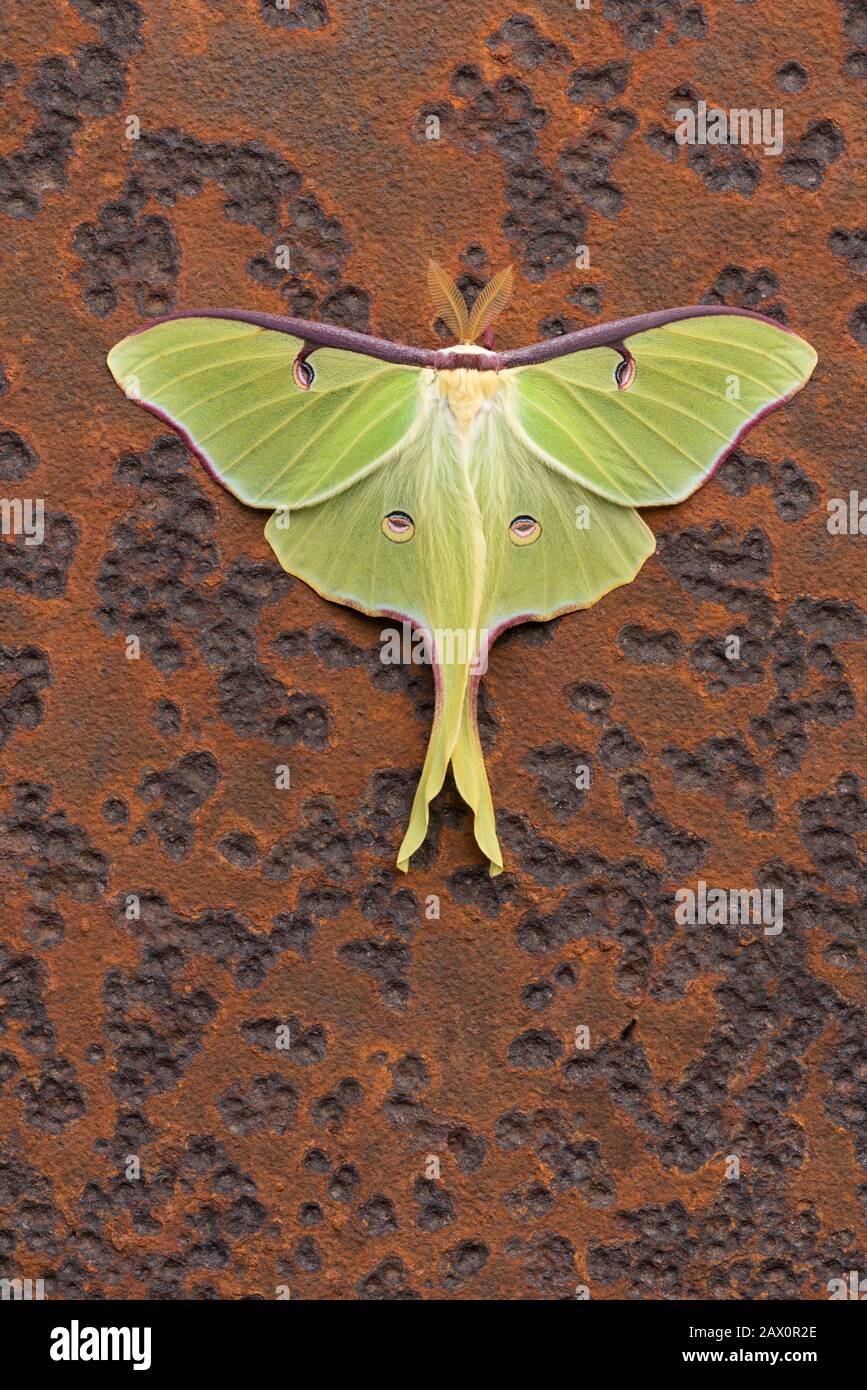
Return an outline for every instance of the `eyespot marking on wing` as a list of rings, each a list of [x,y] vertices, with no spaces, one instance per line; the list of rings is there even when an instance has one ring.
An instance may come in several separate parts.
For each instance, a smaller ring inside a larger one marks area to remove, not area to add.
[[[396,510],[389,513],[382,519],[380,526],[383,533],[389,540],[398,543],[404,543],[410,541],[413,537],[415,528],[414,521],[408,513]]]
[[[617,365],[614,372],[615,381],[619,389],[627,389],[632,383],[635,377],[636,371],[635,359],[627,349],[624,347],[617,350],[621,352],[621,360]]]
[[[542,532],[541,523],[530,515],[519,515],[512,520],[509,527],[509,539],[517,546],[524,546],[532,544],[538,539]]]
[[[292,375],[295,385],[300,389],[305,391],[310,389],[315,379],[315,371],[313,365],[305,357],[303,349],[295,358],[292,365]]]

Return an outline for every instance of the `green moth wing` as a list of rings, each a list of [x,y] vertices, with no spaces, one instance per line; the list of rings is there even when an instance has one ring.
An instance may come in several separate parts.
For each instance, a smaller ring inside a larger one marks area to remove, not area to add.
[[[816,365],[816,353],[807,342],[768,320],[731,314],[696,317],[666,323],[625,339],[620,347],[608,346],[570,353],[539,364],[512,369],[508,413],[516,432],[546,461],[612,501],[638,506],[673,504],[687,498],[714,470],[749,426],[800,389]]]
[[[469,451],[469,474],[480,514],[485,539],[484,588],[480,618],[485,629],[493,634],[526,619],[544,620],[572,610],[589,607],[614,588],[630,582],[656,547],[652,532],[635,510],[607,499],[564,471],[548,466],[514,428],[509,415],[506,397],[495,402],[479,425]]]
[[[634,509],[611,502],[543,462],[517,435],[508,418],[504,402],[496,399],[479,423],[468,451],[469,477],[482,528],[481,589],[474,618],[485,652],[504,629],[526,620],[546,620],[568,611],[589,607],[614,588],[630,582],[656,547],[653,533]],[[460,725],[451,755],[454,778],[460,794],[474,811],[476,840],[489,859],[492,874],[500,872],[502,860],[496,836],[494,813],[479,736],[476,709],[478,671],[467,683]],[[423,824],[417,814],[417,834]]]
[[[490,644],[509,625],[589,606],[614,587],[630,582],[656,547],[653,534],[634,508],[680,501],[704,481],[750,425],[805,384],[817,359],[810,345],[767,319],[725,310],[693,308],[650,315],[501,355],[469,345],[433,353],[322,325],[234,311],[207,311],[161,321],[118,344],[108,364],[125,392],[178,429],[220,481],[247,504],[275,509],[265,533],[280,563],[327,598],[375,614],[405,620],[425,634],[436,682],[436,708],[429,744],[397,864],[404,871],[428,832],[429,807],[451,766],[459,792],[475,813],[475,836],[495,875],[503,866],[477,725],[477,692]],[[437,295],[459,295],[437,267]],[[493,304],[509,289],[503,276]]]
[[[436,683],[436,706],[432,730],[407,833],[397,858],[402,870],[426,836],[429,804],[442,787],[467,708],[467,701],[483,640],[479,625],[484,576],[484,537],[479,510],[456,434],[445,412],[438,410],[432,372],[422,382],[416,430],[388,461],[335,497],[286,516],[278,511],[269,522],[265,533],[282,565],[325,596],[367,612],[405,620],[424,633]],[[499,872],[503,866],[495,836],[483,845]]]
[[[108,365],[120,387],[181,431],[214,475],[241,501],[260,508],[301,507],[337,492],[379,464],[407,432],[414,418],[419,371],[328,346],[318,350],[310,384],[305,383],[304,339],[239,320],[186,316],[166,320],[123,340],[109,354]]]

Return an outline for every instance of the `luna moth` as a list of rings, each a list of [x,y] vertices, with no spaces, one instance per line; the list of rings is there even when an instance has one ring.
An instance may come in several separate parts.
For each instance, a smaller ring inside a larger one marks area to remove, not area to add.
[[[107,364],[125,393],[176,429],[217,480],[245,504],[273,511],[264,532],[281,565],[326,598],[368,613],[406,621],[425,636],[435,674],[435,712],[427,751],[397,865],[403,871],[426,837],[430,807],[451,766],[457,790],[473,811],[475,837],[494,875],[504,868],[477,724],[477,687],[490,643],[512,625],[588,607],[615,587],[631,582],[655,548],[654,535],[635,509],[679,503],[705,482],[750,426],[805,385],[818,358],[806,340],[758,313],[721,306],[696,306],[646,313],[501,353],[493,350],[492,324],[511,292],[511,266],[492,278],[469,309],[453,280],[431,261],[428,279],[436,312],[458,341],[437,350],[404,345],[331,325],[249,311],[212,309],[171,314],[137,330],[112,349]]]

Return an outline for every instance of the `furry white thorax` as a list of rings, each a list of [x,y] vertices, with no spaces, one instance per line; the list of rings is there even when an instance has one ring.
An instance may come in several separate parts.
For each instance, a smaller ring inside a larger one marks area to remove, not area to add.
[[[464,431],[471,426],[480,409],[486,408],[498,390],[498,373],[492,370],[482,371],[472,368],[455,368],[436,371],[436,382],[439,394],[450,409],[459,427]],[[454,354],[467,354],[475,356],[492,355],[489,350],[473,344],[459,344],[448,350]]]

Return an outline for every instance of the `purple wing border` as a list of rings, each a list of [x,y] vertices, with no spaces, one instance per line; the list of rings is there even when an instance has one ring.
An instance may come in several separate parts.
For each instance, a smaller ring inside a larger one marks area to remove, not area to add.
[[[358,353],[400,365],[425,367],[437,365],[437,360],[442,354],[435,351],[400,344],[335,325],[324,324],[296,318],[243,310],[219,308],[180,311],[154,319],[133,330],[131,337],[164,323],[187,318],[209,318],[244,322],[261,328],[279,332],[300,339],[309,351],[324,347],[335,348]]]
[[[729,306],[698,305],[656,311],[589,327],[522,348],[476,356],[466,352],[457,353],[451,349],[426,349],[398,343],[338,326],[289,317],[236,309],[207,309],[182,311],[157,318],[133,330],[131,337],[162,323],[185,318],[211,318],[239,321],[299,338],[310,352],[323,346],[362,354],[397,365],[445,370],[457,367],[496,371],[538,364],[569,354],[600,347],[611,347],[617,352],[626,339],[673,322],[694,318],[732,315],[757,320],[796,337],[794,330],[776,320],[756,312]]]

